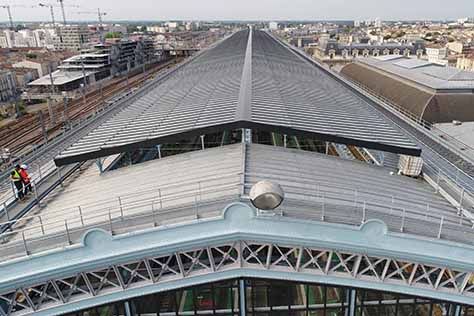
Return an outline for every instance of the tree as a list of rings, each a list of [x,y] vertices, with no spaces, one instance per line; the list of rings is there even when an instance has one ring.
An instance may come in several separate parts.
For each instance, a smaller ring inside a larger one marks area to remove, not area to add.
[[[120,32],[110,32],[106,34],[105,37],[107,39],[121,38],[122,37],[122,33]]]
[[[37,55],[33,53],[27,53],[25,54],[26,58],[32,59],[36,59],[37,57]]]

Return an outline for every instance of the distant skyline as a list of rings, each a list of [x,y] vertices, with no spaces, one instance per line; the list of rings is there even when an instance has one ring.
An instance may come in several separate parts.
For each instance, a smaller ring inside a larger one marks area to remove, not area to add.
[[[96,14],[74,14],[79,11],[95,11],[99,5],[102,11],[107,13],[103,20],[164,20],[361,20],[379,18],[383,20],[451,20],[470,15],[474,17],[474,0],[395,0],[390,1],[384,0],[265,0],[188,0],[174,1],[140,0],[64,0],[65,5],[78,5],[82,8],[66,7],[66,15],[68,20],[96,20]],[[50,21],[49,8],[27,8],[37,4],[42,1],[26,0],[0,0],[0,5],[10,4],[14,21]],[[0,8],[0,21],[7,21],[7,11]],[[55,10],[56,21],[62,21],[61,12],[58,6]],[[44,2],[57,4],[57,0],[45,0]]]

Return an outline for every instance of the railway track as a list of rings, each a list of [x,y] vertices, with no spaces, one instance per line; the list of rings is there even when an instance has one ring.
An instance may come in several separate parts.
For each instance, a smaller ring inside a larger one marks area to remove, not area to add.
[[[43,144],[45,140],[42,127],[37,115],[31,114],[27,114],[18,120],[7,125],[0,129],[0,147],[7,148],[14,157],[23,151],[32,150],[31,146]],[[67,112],[67,116],[70,122],[80,120],[87,117],[92,113],[103,107],[106,101],[120,92],[127,88],[127,81],[125,77],[119,79],[115,79],[101,90],[97,89],[86,94],[86,103],[82,97],[69,102]],[[66,126],[68,121],[65,114],[63,101],[54,105],[53,110],[56,117],[56,123],[53,125],[47,111],[42,111],[48,140],[61,133]],[[161,70],[172,66],[178,61],[172,60],[156,66],[144,73],[139,73],[130,77],[128,82],[128,89],[137,88]]]

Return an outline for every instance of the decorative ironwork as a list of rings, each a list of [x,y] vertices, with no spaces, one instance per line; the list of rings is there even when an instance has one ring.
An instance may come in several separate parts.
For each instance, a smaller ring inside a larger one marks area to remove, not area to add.
[[[64,278],[46,280],[42,283],[11,290],[0,295],[0,315],[22,315],[87,298],[99,296],[155,283],[165,282],[222,271],[242,268],[333,276],[348,279],[356,279],[373,282],[394,284],[465,296],[474,297],[474,277],[472,272],[455,270],[447,267],[439,267],[427,264],[403,261],[393,258],[379,257],[333,250],[248,241],[236,241],[236,242],[145,258],[140,260],[113,265],[91,271],[82,271]]]

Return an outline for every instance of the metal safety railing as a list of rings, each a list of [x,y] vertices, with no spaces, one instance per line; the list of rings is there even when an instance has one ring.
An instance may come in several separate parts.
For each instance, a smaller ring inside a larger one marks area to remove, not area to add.
[[[474,163],[474,148],[448,134],[437,127],[434,123],[429,122],[405,108],[395,103],[391,100],[379,94],[375,91],[360,83],[346,76],[344,78],[361,89],[370,94],[374,97],[385,103],[417,125],[424,128],[423,132],[436,141],[442,144],[459,156],[469,161]]]
[[[464,192],[463,194],[469,195],[474,200],[474,178],[466,173],[447,159],[435,151],[430,149],[430,153],[436,157],[436,159],[430,158],[430,155],[423,155],[423,159],[425,163],[423,171],[431,176],[442,177],[447,180],[448,180],[456,187],[458,192]],[[465,157],[466,153],[459,148],[452,151],[460,157]],[[430,123],[425,121],[418,120],[421,126],[428,130]],[[433,133],[427,130],[423,130],[422,132],[429,137],[434,137],[436,142],[436,138]],[[429,149],[430,147],[414,135],[410,135],[413,137],[420,143],[424,144]],[[365,90],[375,98],[379,99],[384,102],[382,99],[374,95],[369,91],[360,87],[361,89]],[[360,85],[356,84],[351,80],[348,81],[359,87]],[[447,146],[446,149],[451,150],[453,146]],[[455,140],[451,136],[446,136],[447,140],[449,138]],[[474,149],[465,145],[465,148],[471,148],[474,153]],[[393,105],[387,104],[388,108]],[[439,145],[443,146],[443,142]],[[441,140],[444,136],[439,138]],[[406,109],[405,112],[409,113]],[[456,141],[459,143],[464,144],[458,141]],[[397,111],[399,109],[393,109]],[[404,115],[406,114],[402,113],[400,114]],[[439,131],[443,133],[445,132]]]
[[[354,197],[343,194],[338,194],[325,190],[312,190],[301,188],[294,190],[285,186],[285,200],[275,212],[259,212],[261,216],[271,216],[294,217],[300,219],[358,226],[372,219],[382,220],[392,232],[406,233],[417,236],[429,238],[434,238],[470,244],[474,243],[474,229],[471,222],[460,216],[455,221],[453,216],[432,213],[428,204],[425,210],[411,208],[410,206],[402,207],[395,203],[391,204]],[[252,184],[245,184],[248,189]]]
[[[200,182],[188,184],[189,188],[178,192],[164,192],[171,187],[164,187],[153,190],[138,192],[130,195],[117,197],[114,201],[104,202],[103,207],[94,209],[77,206],[74,213],[68,213],[66,218],[57,219],[58,213],[50,214],[51,218],[46,219],[42,216],[31,216],[14,222],[15,226],[28,223],[27,228],[13,229],[0,235],[0,251],[2,255],[0,261],[7,260],[40,251],[56,248],[78,242],[84,232],[93,228],[101,228],[113,233],[124,233],[138,230],[142,227],[154,227],[172,225],[198,219],[219,216],[224,204],[238,199],[241,185],[236,181],[227,181],[216,187],[203,188]],[[207,209],[207,205],[215,205],[221,203],[217,210]],[[144,196],[152,192],[153,196]],[[183,185],[175,185],[179,189]]]
[[[155,227],[181,223],[206,217],[219,217],[225,204],[242,199],[249,199],[246,195],[239,194],[242,187],[249,189],[252,183],[240,184],[235,174],[214,178],[206,181],[218,181],[218,186],[211,186],[205,181],[174,184],[153,189],[149,189],[105,200],[70,208],[22,218],[13,222],[3,223],[11,226],[11,230],[0,235],[0,250],[5,260],[78,242],[83,233],[92,228],[102,228],[114,234],[135,231],[148,227]],[[352,225],[359,225],[371,219],[381,219],[393,230],[431,238],[437,238],[467,243],[471,243],[474,236],[471,219],[456,215],[456,209],[451,215],[448,210],[441,210],[435,205],[416,206],[410,204],[409,200],[381,194],[377,199],[372,192],[359,191],[345,187],[329,186],[325,183],[315,183],[311,190],[307,186],[284,186],[287,197],[276,213],[285,216],[301,217],[305,219]],[[14,228],[23,225],[27,227]]]
[[[29,172],[30,180],[34,194],[34,199],[39,202],[38,192],[38,188],[41,183],[47,178],[57,171],[57,168],[52,161],[51,163],[44,165],[36,164],[34,163],[30,164],[28,171]],[[0,198],[1,202],[0,207],[0,215],[5,215],[8,220],[10,218],[9,213],[9,208],[10,210],[18,199],[18,191],[10,181],[9,189],[1,193],[0,194]],[[0,223],[0,228],[2,225]],[[29,198],[26,199],[29,200]]]

